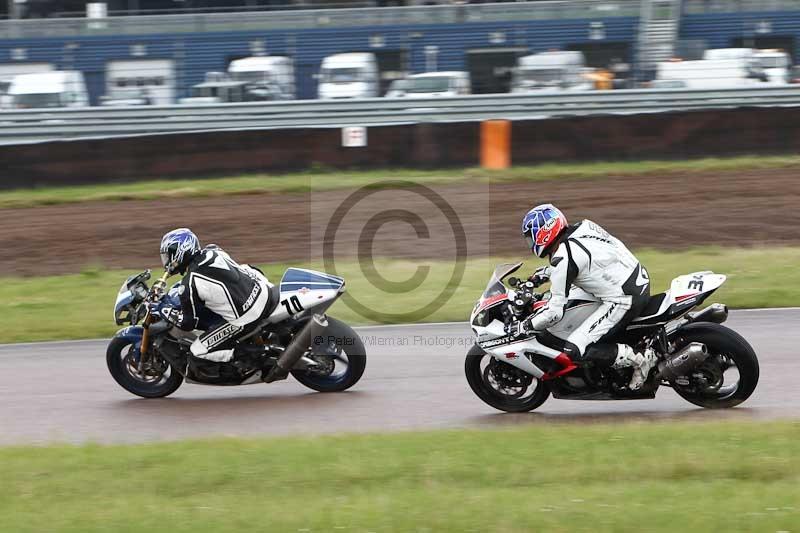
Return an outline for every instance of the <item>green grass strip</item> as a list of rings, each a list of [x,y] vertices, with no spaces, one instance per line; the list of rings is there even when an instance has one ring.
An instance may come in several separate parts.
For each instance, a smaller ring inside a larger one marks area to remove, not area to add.
[[[88,270],[82,274],[27,278],[0,278],[0,315],[5,319],[0,335],[1,343],[62,339],[76,339],[110,337],[117,329],[112,314],[116,294],[125,278],[134,271]],[[703,270],[712,270],[729,276],[727,283],[709,300],[722,302],[736,308],[797,306],[800,302],[800,248],[768,248],[746,249],[703,248],[688,251],[670,252],[643,250],[637,254],[651,272],[653,293],[666,290],[672,278],[678,275]],[[450,280],[454,265],[447,261],[429,261],[430,271],[424,283],[418,289],[398,294],[388,294],[376,288],[365,276],[357,262],[337,263],[337,273],[346,279],[349,293],[367,307],[382,313],[411,313],[402,322],[427,321],[466,321],[475,302],[483,290],[495,265],[502,262],[514,262],[520,258],[480,258],[467,262],[465,273],[451,297],[440,309],[429,315],[414,312],[432,300]],[[382,276],[397,281],[407,279],[422,263],[393,259],[378,259],[375,267]],[[330,310],[330,314],[353,324],[375,323],[374,317],[359,314],[339,300]],[[287,265],[324,269],[321,264],[270,264],[263,267],[271,281],[278,282]],[[524,268],[531,273],[540,263],[528,257]]]
[[[672,423],[589,425],[542,424],[507,430],[462,430],[415,433],[265,439],[222,439],[127,446],[56,446],[0,449],[0,530],[18,533],[48,531],[84,533],[97,531],[193,533],[235,531],[315,532],[354,531],[512,532],[517,531],[577,532],[765,532],[796,531],[800,520],[800,423]]]
[[[381,181],[404,179],[427,185],[445,184],[468,180],[495,181],[537,181],[555,179],[603,178],[609,176],[629,176],[678,172],[717,172],[799,167],[800,155],[781,156],[749,156],[668,161],[636,161],[569,163],[550,163],[533,166],[518,166],[502,171],[492,171],[475,168],[427,171],[394,169],[363,171],[335,171],[319,168],[306,172],[281,175],[258,174],[204,179],[155,179],[125,183],[77,186],[27,188],[0,192],[0,208],[25,207],[93,201],[149,200],[158,198],[201,197],[222,196],[258,192],[288,193],[332,189],[354,188],[367,185],[379,187]]]

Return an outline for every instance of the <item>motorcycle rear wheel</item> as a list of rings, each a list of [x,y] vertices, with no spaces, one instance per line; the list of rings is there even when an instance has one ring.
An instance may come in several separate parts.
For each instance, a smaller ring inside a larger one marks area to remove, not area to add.
[[[329,326],[321,337],[325,341],[332,338],[336,339],[335,346],[321,343],[316,349],[323,351],[329,348],[330,359],[327,352],[316,357],[322,357],[321,362],[327,362],[332,365],[326,372],[307,370],[292,370],[291,374],[299,382],[310,389],[320,392],[339,392],[347,390],[358,382],[364,373],[366,362],[366,350],[360,337],[348,324],[331,317],[327,317]],[[314,349],[310,357],[315,358]]]
[[[487,404],[496,409],[507,412],[526,412],[534,410],[543,404],[549,398],[550,390],[547,384],[502,361],[498,361],[475,344],[468,352],[465,361],[465,373],[468,383],[475,394]],[[505,381],[501,383],[497,383],[496,377],[502,377]],[[487,357],[489,361],[486,366],[481,365]],[[532,385],[534,390],[529,391]],[[495,383],[490,382],[495,378]],[[504,388],[506,392],[499,389]]]
[[[117,383],[130,393],[145,398],[159,398],[168,396],[176,391],[183,382],[183,376],[168,364],[162,361],[166,368],[162,373],[154,372],[140,376],[136,368],[138,357],[132,340],[123,338],[114,338],[109,344],[107,351],[107,365],[110,373]]]
[[[736,332],[724,326],[711,323],[696,323],[683,327],[678,333],[682,346],[692,342],[705,343],[710,354],[709,358],[692,373],[707,373],[710,377],[719,379],[719,386],[703,390],[681,386],[678,382],[671,384],[676,393],[691,403],[706,408],[730,408],[742,403],[751,396],[755,389],[759,378],[759,365],[755,352],[748,342]],[[738,374],[738,379],[733,383],[727,382],[731,378],[724,373],[733,368]]]

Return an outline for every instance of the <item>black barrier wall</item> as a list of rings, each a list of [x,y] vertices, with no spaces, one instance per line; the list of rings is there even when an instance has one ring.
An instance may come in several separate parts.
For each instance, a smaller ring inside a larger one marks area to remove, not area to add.
[[[480,124],[476,122],[372,127],[368,129],[368,146],[361,148],[341,147],[341,129],[308,129],[233,131],[58,142],[0,147],[0,162],[3,169],[0,187],[7,188],[179,177],[200,177],[256,172],[280,172],[309,169],[318,166],[334,168],[416,168],[476,166],[479,160]],[[512,128],[511,154],[512,164],[554,161],[676,158],[753,153],[795,152],[800,150],[800,108],[742,108],[729,110],[620,116],[597,116],[514,122]]]

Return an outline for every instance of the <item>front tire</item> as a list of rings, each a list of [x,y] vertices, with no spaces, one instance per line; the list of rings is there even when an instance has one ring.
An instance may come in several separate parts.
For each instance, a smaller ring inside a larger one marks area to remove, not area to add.
[[[357,383],[363,375],[366,364],[366,351],[362,341],[356,332],[348,324],[331,317],[327,317],[328,326],[322,336],[324,343],[314,346],[310,356],[320,362],[320,368],[316,370],[292,370],[291,374],[299,382],[310,389],[320,392],[340,392],[348,389]],[[336,339],[333,343],[326,342],[330,339]]]
[[[109,371],[116,382],[130,393],[145,398],[160,398],[168,396],[177,390],[183,382],[183,376],[167,363],[159,358],[156,364],[146,371],[144,376],[139,375],[137,370],[138,350],[132,339],[114,338],[109,344],[107,351],[107,364]]]
[[[550,393],[549,387],[543,382],[509,364],[495,359],[478,346],[474,345],[467,354],[465,362],[465,373],[468,383],[475,394],[486,403],[496,409],[507,412],[527,412],[536,409],[546,401]]]
[[[684,346],[691,342],[699,342],[705,344],[710,354],[706,361],[692,371],[693,375],[711,384],[705,387],[697,386],[694,376],[688,386],[675,382],[671,384],[676,392],[683,398],[693,404],[706,408],[730,408],[742,403],[751,396],[757,385],[759,377],[759,364],[754,350],[742,336],[727,327],[712,323],[696,323],[685,326],[678,331],[678,347]],[[738,375],[738,379],[734,380],[734,370]]]

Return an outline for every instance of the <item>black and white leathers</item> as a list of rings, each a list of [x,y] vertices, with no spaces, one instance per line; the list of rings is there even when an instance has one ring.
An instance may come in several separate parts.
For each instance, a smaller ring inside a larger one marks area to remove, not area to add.
[[[215,246],[209,246],[196,255],[188,266],[183,280],[180,298],[183,315],[179,327],[186,330],[196,329],[198,325],[198,317],[204,308],[222,318],[224,322],[212,330],[206,332],[193,343],[191,350],[195,356],[218,361],[228,361],[232,356],[232,350],[212,350],[243,334],[247,326],[259,320],[269,301],[269,289],[271,285],[261,272],[245,264],[237,264],[226,252]]]
[[[598,341],[626,318],[626,314],[640,297],[649,299],[649,279],[646,271],[635,257],[621,241],[611,235],[599,225],[587,219],[568,228],[550,259],[551,297],[546,305],[536,314],[528,319],[529,327],[534,330],[544,330],[560,321],[563,316],[571,286],[577,286],[604,302],[584,323],[573,331],[567,340],[583,355],[589,345]]]

